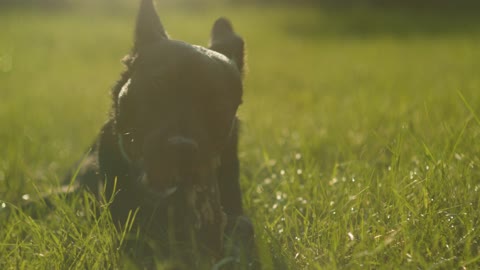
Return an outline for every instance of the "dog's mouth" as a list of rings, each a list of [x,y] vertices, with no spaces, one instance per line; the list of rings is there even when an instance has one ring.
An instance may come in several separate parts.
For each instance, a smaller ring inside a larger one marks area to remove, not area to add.
[[[193,188],[199,190],[206,189],[216,185],[216,172],[220,164],[220,157],[214,157],[203,163],[195,166],[184,166],[180,164],[172,162],[154,166],[156,167],[149,166],[141,170],[137,181],[142,185],[148,188],[160,197],[168,197],[176,192],[179,188]]]
[[[147,189],[148,193],[150,193],[155,197],[159,197],[157,198],[163,199],[167,198],[174,194],[178,190],[179,186],[178,184],[172,184],[172,185],[160,188],[149,188],[153,185],[151,183],[153,182],[146,172],[142,172],[138,178],[137,182],[138,182]],[[181,181],[180,177],[176,176],[170,182],[176,183],[180,183]]]
[[[143,140],[142,147],[138,147],[134,139],[126,140],[120,134],[118,138],[118,143],[122,157],[129,165],[131,175],[136,175],[137,183],[147,189],[148,193],[155,194],[160,198],[164,198],[173,194],[180,188],[187,188],[202,189],[216,184],[216,172],[220,164],[220,159],[219,155],[212,154],[212,151],[206,151],[200,148],[196,140],[183,136],[173,136],[163,139],[155,132],[153,132]]]
[[[217,174],[216,172],[219,165],[219,158],[210,159],[209,165],[195,171],[186,173],[177,173],[167,178],[161,177],[154,173],[149,174],[146,170],[139,175],[137,182],[145,192],[145,201],[151,204],[166,204],[174,209],[178,215],[183,216],[180,220],[188,220],[188,224],[196,231],[201,233],[202,237],[209,237],[216,240],[212,242],[210,248],[214,250],[219,248],[222,244],[221,233],[219,237],[215,232],[223,231],[226,225],[226,217],[221,206]],[[158,177],[151,177],[154,175]]]
[[[162,205],[174,208],[182,218],[186,218],[196,231],[203,230],[206,235],[218,230],[222,231],[226,223],[226,218],[221,207],[217,173],[220,166],[220,156],[212,154],[212,151],[202,151],[195,140],[180,136],[172,136],[165,140],[159,140],[157,136],[151,136],[152,140],[146,139],[141,156],[129,155],[130,175],[136,175],[136,186],[144,196],[143,201],[148,205]],[[124,149],[125,155],[129,154],[128,149]],[[217,247],[222,240],[218,239]]]

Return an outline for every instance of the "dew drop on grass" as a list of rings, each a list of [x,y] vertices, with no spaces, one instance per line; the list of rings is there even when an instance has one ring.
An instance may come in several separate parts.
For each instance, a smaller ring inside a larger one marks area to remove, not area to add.
[[[301,175],[303,173],[301,169],[298,169],[297,171],[297,175]]]
[[[307,200],[302,198],[301,202],[302,204],[306,204],[309,202]]]
[[[280,173],[282,176],[285,175],[285,171],[283,170],[281,170]]]
[[[22,194],[22,199],[26,201],[30,199],[30,195],[28,194],[24,194],[23,196]]]
[[[355,236],[350,232],[348,232],[348,236],[351,241],[354,241],[355,240]]]
[[[335,176],[330,182],[329,180],[329,185],[332,186],[338,182],[338,180]]]
[[[1,203],[1,208],[6,208],[6,203],[4,202]]]
[[[413,260],[412,255],[411,255],[408,253],[406,254],[407,258],[407,262],[412,262]]]
[[[298,153],[295,154],[295,159],[298,160],[300,160],[302,158],[302,154]]]

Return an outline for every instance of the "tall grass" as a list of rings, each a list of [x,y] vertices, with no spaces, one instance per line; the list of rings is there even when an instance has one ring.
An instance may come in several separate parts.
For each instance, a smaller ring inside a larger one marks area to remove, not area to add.
[[[158,9],[166,27],[174,38],[206,45],[211,23],[219,16],[228,16],[247,42],[248,64],[245,86],[245,100],[239,113],[242,123],[240,154],[245,207],[255,224],[262,263],[265,269],[333,269],[337,268],[410,269],[475,269],[480,266],[479,198],[480,186],[480,114],[480,76],[480,21],[468,13],[431,13],[427,11],[355,9],[342,10],[298,7],[214,6],[198,11],[170,6]],[[89,197],[71,201],[57,200],[55,213],[34,219],[20,211],[6,218],[6,209],[15,208],[24,200],[59,185],[59,180],[73,162],[81,157],[106,117],[109,106],[109,89],[122,69],[120,60],[130,47],[135,8],[115,11],[102,9],[30,10],[0,10],[0,58],[0,199],[0,255],[0,269],[74,269],[129,268],[129,264],[122,259],[122,233],[113,228],[107,212],[90,214]]]

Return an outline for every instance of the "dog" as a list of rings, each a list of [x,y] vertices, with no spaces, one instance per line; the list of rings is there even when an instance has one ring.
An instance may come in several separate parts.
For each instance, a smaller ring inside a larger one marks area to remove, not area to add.
[[[76,166],[76,181],[82,189],[86,189],[98,196],[103,190],[106,197],[113,197],[110,207],[112,218],[121,227],[136,210],[135,222],[143,235],[153,238],[166,254],[173,255],[172,242],[187,249],[197,248],[201,253],[210,256],[213,265],[228,258],[251,268],[254,248],[253,226],[242,208],[242,197],[239,182],[239,162],[237,152],[239,125],[236,112],[242,101],[242,84],[244,65],[244,41],[234,30],[229,20],[222,18],[216,20],[212,28],[209,49],[169,38],[155,10],[153,0],[141,0],[135,31],[134,45],[129,55],[124,58],[126,69],[112,90],[112,105],[109,119],[104,125],[83,162]],[[73,173],[65,177],[68,183],[73,177]],[[236,268],[231,265],[228,269]]]

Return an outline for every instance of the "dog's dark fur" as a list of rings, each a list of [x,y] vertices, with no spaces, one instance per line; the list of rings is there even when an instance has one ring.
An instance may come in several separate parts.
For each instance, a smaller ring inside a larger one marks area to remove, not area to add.
[[[224,256],[250,253],[253,249],[253,229],[242,208],[237,151],[238,122],[235,113],[242,100],[242,76],[244,61],[244,44],[242,38],[235,34],[229,21],[223,18],[216,20],[211,33],[211,44],[209,49],[169,39],[154,9],[152,0],[142,0],[137,20],[134,46],[131,53],[124,59],[127,69],[114,87],[112,93],[113,102],[110,119],[105,124],[76,177],[79,184],[98,195],[104,186],[107,197],[114,195],[114,199],[110,207],[114,221],[121,225],[125,223],[129,213],[138,209],[136,222],[143,234],[150,236],[161,246],[172,247],[171,240],[191,248],[195,241],[202,252],[217,260]],[[230,239],[229,244],[224,243],[224,239]]]

